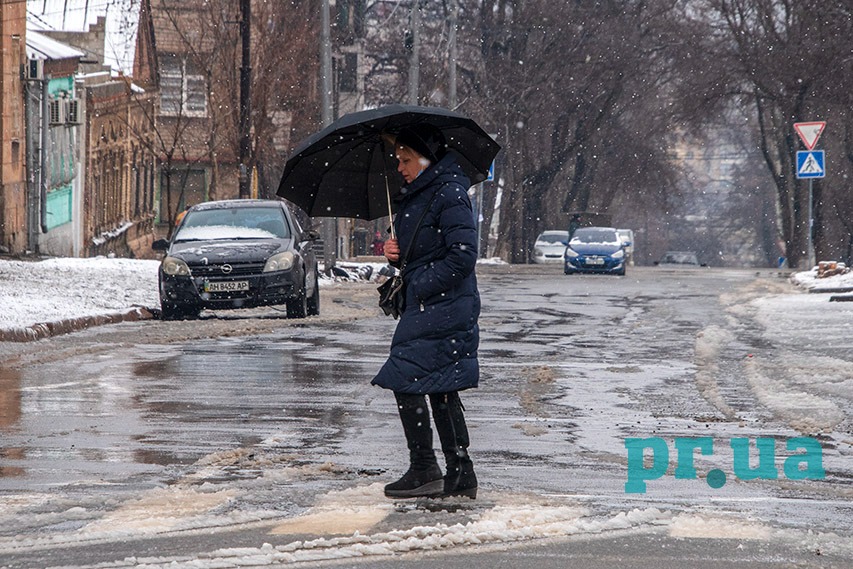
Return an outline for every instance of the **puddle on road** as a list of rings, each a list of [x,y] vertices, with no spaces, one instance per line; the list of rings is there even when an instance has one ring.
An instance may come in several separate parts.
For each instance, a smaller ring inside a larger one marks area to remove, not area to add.
[[[175,465],[189,465],[195,462],[196,457],[183,456],[176,452],[151,448],[138,448],[133,450],[133,458],[135,462],[142,464],[147,464],[167,467]],[[146,438],[137,436],[132,438],[142,443],[149,442],[144,439]]]
[[[0,368],[0,430],[7,430],[18,422],[21,417],[21,394],[20,385],[21,379],[19,370]]]
[[[7,460],[24,460],[26,457],[26,449],[22,448],[0,448],[0,459]],[[9,477],[22,477],[26,475],[26,470],[22,467],[10,465],[0,465],[0,478]]]
[[[134,376],[150,378],[159,378],[168,377],[174,375],[175,367],[175,362],[172,358],[149,361],[143,361],[133,364],[133,368],[132,372]]]
[[[20,419],[22,414],[21,407],[20,372],[12,369],[0,369],[0,432],[7,432],[13,430]],[[18,447],[0,447],[0,460],[24,460],[26,456],[26,449]],[[26,474],[25,469],[14,465],[2,464],[0,468],[0,478],[7,477],[20,477]]]

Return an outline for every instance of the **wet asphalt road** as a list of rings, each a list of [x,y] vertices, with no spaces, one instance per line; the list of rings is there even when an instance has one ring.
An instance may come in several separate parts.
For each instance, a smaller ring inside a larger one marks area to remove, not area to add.
[[[296,541],[368,532],[376,534],[420,526],[465,524],[506,508],[580,507],[601,531],[616,512],[653,509],[687,515],[734,516],[793,532],[774,537],[772,531],[732,547],[736,535],[724,535],[728,553],[715,556],[719,528],[678,540],[651,524],[640,534],[591,539],[598,531],[581,532],[570,541],[504,551],[478,551],[474,566],[587,567],[632,566],[703,566],[699,560],[718,559],[714,566],[849,566],[843,552],[817,555],[821,540],[782,546],[806,529],[853,534],[846,480],[850,480],[848,420],[825,436],[829,457],[827,482],[755,481],[711,489],[704,479],[676,480],[671,475],[649,483],[647,494],[626,494],[626,437],[711,436],[722,444],[733,436],[791,437],[798,432],[759,400],[745,380],[744,361],[760,353],[772,355],[782,348],[764,336],[761,322],[738,308],[756,289],[785,290],[785,281],[775,272],[716,270],[681,272],[639,267],[624,278],[596,276],[565,277],[554,267],[482,268],[481,389],[464,394],[481,488],[479,501],[435,508],[427,504],[385,504],[376,492],[405,469],[405,449],[390,394],[368,384],[383,360],[395,322],[372,311],[373,286],[351,285],[324,291],[324,316],[299,322],[283,320],[274,311],[211,314],[196,323],[142,322],[116,325],[40,342],[1,364],[0,451],[0,567],[86,566],[129,558],[182,559],[226,547],[286,546]],[[374,567],[468,566],[469,556],[423,555],[416,549],[404,558],[370,561]],[[696,337],[720,329],[731,336],[709,361]],[[714,467],[731,473],[731,458],[721,452],[700,462],[702,474]],[[842,355],[843,345],[830,338],[820,348],[828,358]],[[319,522],[309,516],[331,496],[330,517]],[[700,382],[706,371],[713,376],[715,392]],[[366,507],[333,513],[362,499]]]

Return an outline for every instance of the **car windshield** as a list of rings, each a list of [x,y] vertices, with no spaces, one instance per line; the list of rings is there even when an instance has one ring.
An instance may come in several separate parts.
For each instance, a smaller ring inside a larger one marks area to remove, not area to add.
[[[554,244],[565,244],[568,239],[568,231],[563,233],[543,233],[537,238],[537,242],[543,243]]]
[[[237,208],[222,208],[194,211],[188,213],[176,236],[175,241],[238,239],[274,239],[290,237],[290,232],[282,211],[277,207],[241,207]]]
[[[600,244],[619,244],[619,239],[617,236],[615,231],[603,229],[578,229],[573,236],[572,241],[574,243],[584,243],[589,244],[593,243]]]

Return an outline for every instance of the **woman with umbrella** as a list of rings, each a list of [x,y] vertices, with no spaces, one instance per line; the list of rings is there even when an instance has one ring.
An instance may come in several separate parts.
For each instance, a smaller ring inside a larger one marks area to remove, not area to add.
[[[443,108],[391,105],[345,115],[299,144],[285,166],[277,194],[303,208],[309,215],[376,219],[392,213],[392,196],[397,204],[391,240],[386,242],[384,252],[389,261],[401,268],[405,289],[405,305],[393,338],[390,356],[371,383],[394,391],[410,454],[410,468],[401,478],[384,489],[388,497],[448,496],[459,495],[476,498],[477,481],[468,452],[469,439],[459,392],[477,386],[480,300],[474,271],[478,244],[474,216],[467,193],[470,184],[484,181],[501,146],[472,119]],[[433,450],[427,396],[448,470],[443,477]],[[400,190],[398,180],[389,179],[389,171],[394,168],[394,156],[405,183]],[[389,133],[395,135],[394,155],[386,149]]]
[[[428,496],[464,496],[476,499],[477,479],[468,453],[469,437],[459,392],[477,386],[479,378],[478,355],[480,301],[475,274],[477,254],[477,233],[471,204],[467,192],[471,182],[458,163],[456,151],[448,149],[442,131],[422,122],[400,130],[395,138],[395,153],[405,184],[399,198],[394,226],[396,238],[386,240],[384,254],[392,265],[404,266],[405,306],[392,340],[390,356],[371,383],[394,391],[410,457],[409,468],[399,480],[385,486],[385,496],[398,498]],[[442,475],[434,450],[427,398],[446,464],[446,474]]]

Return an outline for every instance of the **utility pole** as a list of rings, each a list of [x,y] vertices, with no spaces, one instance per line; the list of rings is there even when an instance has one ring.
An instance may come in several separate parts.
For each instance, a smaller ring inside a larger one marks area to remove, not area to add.
[[[239,198],[244,199],[251,198],[250,183],[251,178],[248,165],[251,150],[250,125],[250,87],[251,83],[250,36],[251,0],[241,0],[240,7],[241,13],[240,30],[242,46],[242,59],[240,71],[240,118],[239,129],[240,133],[239,156]]]
[[[333,90],[332,73],[332,54],[330,30],[330,0],[322,0],[321,13],[321,105],[322,127],[327,127],[333,120],[332,94]],[[331,268],[335,266],[337,258],[338,236],[338,227],[337,218],[324,218],[322,225],[322,232],[324,245],[323,250],[323,259],[325,271],[330,274]]]
[[[330,28],[330,4],[329,0],[322,0],[322,18],[321,41],[321,74],[322,96],[321,100],[322,110],[322,126],[327,127],[333,120],[332,97],[332,64]]]
[[[459,0],[450,0],[450,21],[448,42],[449,44],[449,71],[448,75],[449,91],[449,106],[452,111],[457,105],[457,75],[456,71],[457,49],[457,32],[459,5]]]
[[[420,0],[413,0],[411,15],[410,19],[411,27],[411,39],[407,38],[407,47],[411,46],[409,73],[409,90],[408,92],[409,104],[414,105],[418,105],[419,75],[419,45],[420,41],[419,37],[420,19]]]

